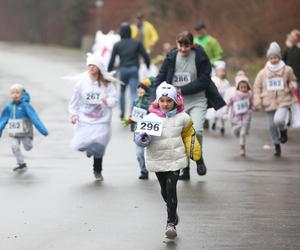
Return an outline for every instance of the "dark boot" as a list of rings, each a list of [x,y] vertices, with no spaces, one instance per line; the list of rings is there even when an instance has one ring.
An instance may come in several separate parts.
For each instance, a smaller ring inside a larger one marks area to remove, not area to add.
[[[274,156],[280,157],[281,155],[281,148],[280,144],[275,144],[275,151]]]
[[[288,140],[287,129],[283,130],[281,130],[280,133],[280,142],[283,144],[287,142]]]
[[[182,173],[183,174],[179,175],[179,180],[189,180],[190,178],[190,168],[189,166],[183,169],[182,168]]]
[[[147,173],[143,172],[142,171],[139,177],[140,180],[147,180],[149,178],[148,171]]]
[[[198,134],[196,135],[199,142],[201,146],[201,159],[197,161],[196,160],[197,170],[198,175],[202,176],[206,174],[207,170],[206,166],[204,162],[203,155],[203,136],[200,134]]]
[[[221,135],[224,135],[225,133],[225,128],[223,126],[220,130]]]
[[[96,180],[100,180],[102,181],[104,179],[102,175],[102,158],[95,158],[94,156],[94,162],[93,167],[94,175],[96,179]]]
[[[205,175],[206,175],[207,169],[203,159],[203,155],[200,160],[196,161],[197,167],[197,171],[198,175],[202,176]]]
[[[209,120],[205,119],[203,127],[205,129],[209,129]]]
[[[213,123],[211,128],[213,129],[211,130],[216,130],[216,123],[215,122]]]

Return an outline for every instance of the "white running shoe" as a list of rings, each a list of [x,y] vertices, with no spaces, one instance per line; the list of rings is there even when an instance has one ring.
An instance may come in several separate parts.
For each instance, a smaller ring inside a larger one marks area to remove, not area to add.
[[[175,239],[173,238],[177,237],[177,233],[175,225],[172,223],[168,223],[166,227],[166,229],[165,233],[166,237],[170,239]]]

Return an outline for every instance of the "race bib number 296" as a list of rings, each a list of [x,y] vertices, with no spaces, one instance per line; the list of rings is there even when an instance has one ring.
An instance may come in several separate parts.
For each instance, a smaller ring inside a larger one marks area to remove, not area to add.
[[[136,133],[137,132],[146,133],[150,135],[157,136],[161,136],[162,133],[163,123],[154,121],[139,121],[137,125]]]

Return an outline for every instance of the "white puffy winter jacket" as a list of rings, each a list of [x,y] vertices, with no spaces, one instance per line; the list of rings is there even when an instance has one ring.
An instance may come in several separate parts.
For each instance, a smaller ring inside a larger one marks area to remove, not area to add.
[[[191,119],[189,115],[185,112],[181,112],[172,117],[160,117],[153,113],[151,113],[144,117],[144,120],[157,120],[163,122],[163,128],[161,136],[152,136],[152,140],[149,146],[146,148],[145,153],[146,166],[149,171],[155,172],[159,172],[174,171],[185,168],[188,163],[188,158],[186,152],[184,143],[182,137],[182,132],[183,128],[189,125]]]

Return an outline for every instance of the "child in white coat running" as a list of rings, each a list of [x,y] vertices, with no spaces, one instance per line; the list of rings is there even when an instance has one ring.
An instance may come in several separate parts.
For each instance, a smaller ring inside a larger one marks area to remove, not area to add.
[[[96,55],[89,54],[87,58],[87,63],[88,71],[82,74],[75,86],[74,93],[69,104],[69,112],[71,116],[71,121],[74,126],[74,135],[71,143],[71,147],[80,151],[85,151],[87,156],[89,157],[93,156],[94,160],[93,169],[96,180],[103,180],[102,171],[102,161],[106,148],[111,136],[111,125],[112,109],[117,103],[116,90],[112,82],[116,80],[110,74],[106,72],[100,58]]]
[[[147,169],[155,173],[160,184],[162,196],[167,206],[167,222],[165,234],[169,238],[173,238],[177,237],[176,226],[178,224],[177,205],[177,192],[176,187],[179,176],[179,170],[185,168],[188,162],[188,156],[195,160],[199,160],[201,155],[200,145],[196,138],[195,131],[192,126],[192,121],[190,116],[183,111],[183,100],[181,96],[177,94],[176,88],[172,85],[163,82],[158,87],[156,91],[156,100],[149,109],[149,114],[144,117],[142,121],[138,123],[137,129],[135,135],[135,142],[140,146],[146,147],[145,154]]]
[[[224,100],[226,93],[226,91],[230,88],[230,84],[226,76],[226,63],[223,61],[217,61],[214,63],[215,69],[215,76],[212,77],[212,80],[215,84],[220,94],[223,98]],[[219,122],[220,120],[220,132],[223,136],[225,132],[225,123],[224,114],[226,110],[226,106],[225,106],[217,111],[213,108],[208,109],[206,117],[210,120],[210,122],[212,125],[212,130],[216,130],[218,120]]]

